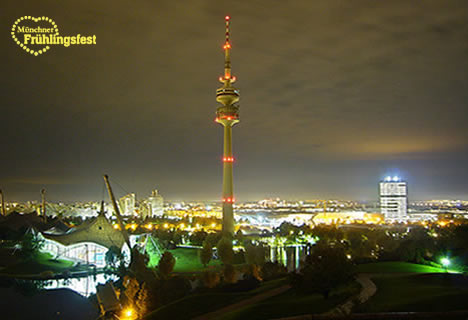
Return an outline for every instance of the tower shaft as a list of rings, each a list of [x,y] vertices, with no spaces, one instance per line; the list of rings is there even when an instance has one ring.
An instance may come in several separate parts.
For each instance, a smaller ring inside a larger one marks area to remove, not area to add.
[[[234,200],[233,193],[233,161],[228,161],[225,159],[232,159],[232,126],[228,125],[224,125],[224,137],[223,170],[223,231],[228,232],[233,235],[234,231],[234,224],[233,201]]]
[[[223,45],[225,59],[224,64],[224,75],[218,79],[224,85],[216,91],[217,101],[223,106],[217,107],[216,117],[216,121],[222,125],[224,129],[223,176],[223,187],[222,191],[223,211],[223,232],[233,234],[234,232],[234,219],[233,204],[235,200],[233,193],[233,165],[234,159],[232,151],[232,127],[239,122],[239,106],[235,104],[239,101],[239,91],[231,85],[237,79],[231,75],[231,68],[230,51],[231,47],[229,35],[229,26],[230,18],[226,15],[226,37],[224,47]]]

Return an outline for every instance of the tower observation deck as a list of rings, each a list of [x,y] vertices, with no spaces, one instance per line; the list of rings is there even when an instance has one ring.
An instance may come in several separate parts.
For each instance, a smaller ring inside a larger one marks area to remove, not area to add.
[[[233,234],[234,232],[234,221],[233,204],[235,200],[233,193],[233,169],[234,157],[232,151],[232,127],[239,122],[239,106],[235,104],[239,101],[240,93],[232,84],[236,81],[236,77],[232,76],[231,71],[231,67],[230,52],[231,48],[230,37],[230,17],[226,15],[225,20],[226,27],[225,42],[223,47],[225,56],[224,67],[224,75],[218,79],[224,85],[216,91],[216,100],[222,105],[217,108],[215,121],[221,124],[224,129],[224,147],[222,160],[223,162],[223,187],[222,192],[223,224],[223,232]]]

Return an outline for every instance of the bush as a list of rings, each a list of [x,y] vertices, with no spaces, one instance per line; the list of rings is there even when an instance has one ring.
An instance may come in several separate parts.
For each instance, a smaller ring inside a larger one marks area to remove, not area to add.
[[[261,271],[260,267],[254,264],[251,264],[243,266],[244,278],[245,279],[252,277],[253,278],[258,279],[256,280],[261,281],[263,280],[261,276]]]
[[[228,264],[226,265],[225,265],[223,273],[224,278],[224,282],[232,284],[236,282],[237,282],[237,272],[233,266],[234,265]]]
[[[220,280],[220,275],[215,271],[208,270],[210,271],[206,271],[202,274],[201,279],[204,286],[208,288],[213,288],[217,286],[219,284]]]

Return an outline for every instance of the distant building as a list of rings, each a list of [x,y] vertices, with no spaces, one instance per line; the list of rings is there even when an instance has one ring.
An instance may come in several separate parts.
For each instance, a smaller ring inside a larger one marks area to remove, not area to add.
[[[381,212],[384,216],[386,222],[403,222],[408,220],[407,207],[407,183],[399,179],[401,178],[395,176],[396,177],[386,177],[385,180],[380,182],[379,186],[380,204]]]
[[[136,195],[135,193],[131,193],[126,195],[119,199],[119,204],[122,216],[123,215],[134,215],[136,212]]]
[[[159,194],[158,190],[153,190],[151,195],[148,199],[148,205],[150,216],[151,217],[159,217],[163,215],[164,213],[164,201],[163,197]]]

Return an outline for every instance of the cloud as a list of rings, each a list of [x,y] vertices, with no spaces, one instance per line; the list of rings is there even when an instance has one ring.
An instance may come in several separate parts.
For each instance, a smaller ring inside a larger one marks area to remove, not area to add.
[[[8,31],[12,22],[26,12],[54,18],[63,34],[96,34],[98,44],[91,48],[54,48],[39,58],[27,56],[8,38],[0,57],[6,63],[0,83],[3,113],[4,153],[12,156],[2,159],[4,167],[17,177],[33,174],[35,169],[45,167],[48,171],[39,175],[46,181],[49,174],[71,181],[79,177],[90,182],[103,171],[114,170],[117,175],[128,176],[129,184],[148,185],[145,177],[151,175],[155,183],[165,185],[176,193],[173,181],[183,181],[191,171],[207,172],[200,188],[209,190],[219,177],[215,168],[221,148],[221,130],[212,122],[216,105],[214,92],[219,85],[216,79],[222,72],[223,17],[227,13],[232,16],[233,72],[238,78],[237,86],[241,89],[241,122],[234,130],[234,149],[247,156],[267,158],[274,172],[288,172],[288,164],[278,159],[342,159],[336,166],[344,166],[346,159],[368,158],[379,161],[420,154],[420,161],[459,149],[465,150],[468,133],[466,129],[468,90],[468,27],[466,23],[467,1],[447,1],[431,0],[420,2],[402,0],[382,1],[300,1],[288,2],[256,1],[240,2],[196,0],[191,2],[151,1],[132,3],[122,1],[74,2],[59,7],[55,1],[9,3],[3,11],[2,28]],[[270,179],[266,172],[257,179]]]

